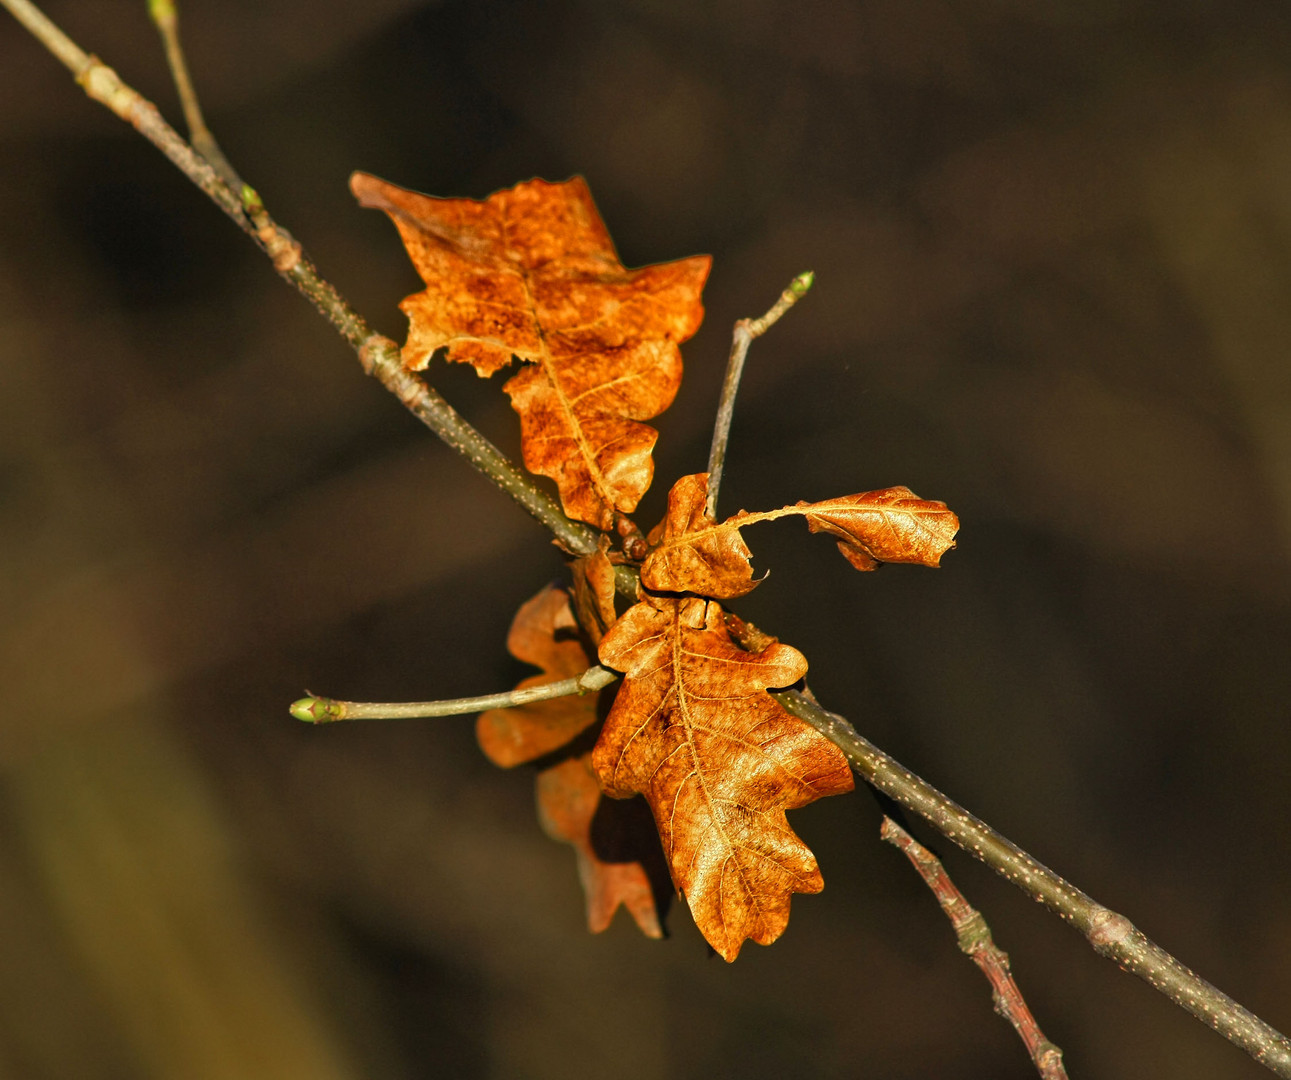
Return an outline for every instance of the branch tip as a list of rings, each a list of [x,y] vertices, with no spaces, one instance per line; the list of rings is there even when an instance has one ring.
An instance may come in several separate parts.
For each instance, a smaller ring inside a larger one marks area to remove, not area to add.
[[[994,1010],[1012,1025],[1026,1048],[1042,1080],[1066,1080],[1061,1051],[1044,1036],[1010,972],[1007,955],[994,942],[988,925],[981,913],[971,906],[947,873],[939,859],[892,819],[885,815],[880,832],[881,839],[902,850],[933,893],[955,932],[959,948],[973,960],[991,984]]]
[[[341,701],[313,696],[298,700],[290,708],[292,715],[307,722],[318,723],[339,720],[370,719],[409,719],[469,714],[494,709],[515,707],[566,696],[580,696],[597,691],[619,678],[618,674],[600,666],[593,666],[580,674],[563,680],[500,693],[475,697],[423,702],[378,703]]]
[[[814,271],[805,271],[797,276],[789,286],[789,290],[794,294],[795,298],[800,298],[808,292],[814,283]]]
[[[155,24],[161,29],[165,23],[173,23],[176,17],[176,9],[173,0],[148,0],[148,9],[150,17]]]
[[[735,401],[749,347],[753,339],[762,335],[809,290],[814,280],[814,272],[806,271],[796,276],[769,310],[758,319],[740,319],[735,323],[731,350],[718,406],[708,463],[709,486],[705,509],[708,517],[715,518],[717,499],[723,472]]]
[[[344,704],[333,699],[309,696],[293,702],[289,708],[290,714],[295,718],[304,722],[316,724],[337,721],[345,718]]]

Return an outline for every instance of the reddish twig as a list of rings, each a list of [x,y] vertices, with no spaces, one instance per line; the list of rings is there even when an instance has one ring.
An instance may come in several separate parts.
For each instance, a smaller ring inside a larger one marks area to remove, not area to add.
[[[992,985],[995,1011],[1011,1023],[1024,1043],[1043,1080],[1067,1080],[1061,1050],[1044,1036],[1010,972],[1007,954],[996,945],[984,917],[970,905],[949,877],[940,861],[891,818],[884,816],[880,837],[902,850],[930,888],[955,930],[960,949],[970,957]]]

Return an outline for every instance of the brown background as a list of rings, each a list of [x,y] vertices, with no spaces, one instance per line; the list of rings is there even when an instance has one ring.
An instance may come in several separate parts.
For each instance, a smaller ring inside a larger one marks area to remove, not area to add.
[[[1291,663],[1291,367],[1291,14],[1275,3],[856,2],[263,3],[190,0],[184,24],[194,72],[225,150],[358,309],[401,339],[397,300],[418,285],[386,219],[353,206],[345,179],[357,167],[434,194],[479,196],[529,176],[586,175],[628,265],[711,251],[716,264],[679,403],[660,421],[659,478],[639,517],[652,524],[672,477],[701,468],[732,321],[761,311],[795,272],[815,269],[816,291],[751,352],[722,505],[755,509],[897,483],[951,503],[965,527],[942,572],[897,567],[864,577],[792,522],[749,530],[758,566],[774,573],[738,610],[808,654],[815,692],[872,738],[1284,1030],[1291,1026]],[[646,942],[621,916],[603,937],[585,934],[572,853],[540,836],[527,775],[496,772],[475,751],[469,718],[309,730],[285,714],[303,687],[359,699],[442,698],[503,688],[524,672],[501,648],[512,611],[562,568],[542,531],[417,426],[229,224],[150,148],[95,104],[8,17],[0,18],[0,785],[0,1074],[30,1078],[723,1077],[1023,1078],[1034,1074],[922,885],[877,837],[878,807],[864,791],[795,814],[829,882],[822,896],[798,898],[786,937],[722,964],[674,904],[669,942]],[[1238,1078],[1267,1074],[965,856],[947,851],[952,872],[991,921],[1042,1023],[1080,1078]],[[51,3],[50,14],[178,117],[142,1]],[[437,365],[435,383],[512,454],[517,427],[499,388]]]

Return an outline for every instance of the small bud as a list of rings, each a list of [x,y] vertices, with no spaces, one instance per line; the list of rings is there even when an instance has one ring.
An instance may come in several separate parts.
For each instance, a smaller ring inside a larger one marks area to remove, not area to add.
[[[298,700],[292,703],[289,710],[293,717],[299,720],[310,723],[324,723],[343,719],[343,709],[339,703],[331,699],[321,698],[310,696]]]
[[[789,290],[795,297],[800,298],[807,293],[814,283],[814,271],[807,271],[798,275],[790,284]]]

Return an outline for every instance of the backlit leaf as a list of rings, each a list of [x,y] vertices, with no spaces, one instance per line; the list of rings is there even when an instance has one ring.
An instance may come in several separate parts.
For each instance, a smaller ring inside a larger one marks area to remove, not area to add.
[[[599,857],[592,843],[591,826],[602,797],[600,786],[592,769],[590,751],[543,770],[537,778],[537,798],[539,819],[545,832],[554,839],[572,844],[576,851],[580,881],[584,890],[589,931],[598,933],[606,929],[620,904],[626,907],[643,933],[650,938],[661,938],[663,933],[651,884],[640,862],[609,862]]]
[[[739,531],[743,526],[793,515],[805,516],[812,532],[826,532],[836,536],[841,553],[859,570],[872,570],[884,562],[915,563],[934,567],[953,544],[960,522],[943,502],[921,499],[906,487],[894,487],[812,503],[802,502],[773,511],[754,513],[742,511],[717,524],[704,513],[708,479],[705,473],[682,477],[670,491],[666,518],[649,536],[654,546],[641,567],[641,582],[648,590],[690,593],[723,600],[744,595],[757,585],[750,560],[751,554]]]
[[[704,316],[699,297],[712,260],[704,255],[629,271],[622,266],[584,180],[578,177],[559,184],[534,179],[483,199],[439,199],[409,191],[358,172],[350,183],[361,204],[388,212],[427,287],[400,304],[411,323],[402,358],[409,369],[424,369],[436,349],[445,348],[446,359],[470,363],[484,377],[518,359],[527,363],[504,387],[521,419],[525,466],[556,481],[566,514],[608,531],[616,510],[630,514],[651,482],[656,431],[642,423],[670,406],[682,377],[679,344],[694,334]]]
[[[600,661],[626,675],[593,754],[593,764],[604,791],[619,798],[643,792],[654,815],[675,885],[686,897],[698,927],[715,950],[729,962],[748,938],[765,945],[778,938],[788,923],[791,894],[817,892],[824,886],[814,855],[788,826],[784,811],[854,787],[843,751],[780,707],[765,690],[790,685],[806,674],[807,662],[797,650],[775,642],[756,654],[743,651],[730,639],[719,604],[697,598],[648,597],[627,611],[600,642]]]
[[[537,773],[536,790],[539,820],[549,836],[574,846],[586,899],[589,928],[595,933],[607,928],[618,905],[625,905],[646,936],[659,938],[662,934],[651,885],[640,861],[611,862],[599,858],[591,839],[591,828],[602,793],[589,767],[590,752],[574,753]],[[553,699],[508,709],[491,710],[478,717],[477,737],[488,758],[506,768],[557,752],[597,720],[597,693]],[[508,636],[508,648],[517,658],[541,667],[544,673],[521,681],[520,687],[539,685],[577,675],[591,665],[580,640],[565,591],[550,586],[520,607]]]
[[[486,755],[498,766],[509,767],[538,758],[561,747],[596,720],[596,693],[545,700],[511,708],[485,711],[477,720],[477,738]],[[579,675],[592,665],[580,640],[565,591],[550,585],[519,608],[507,637],[507,649],[517,658],[542,669],[543,674],[531,676],[518,683],[517,689],[538,686]]]
[[[941,501],[919,499],[908,487],[897,486],[816,503],[799,502],[793,509],[804,514],[812,532],[826,532],[838,537],[839,551],[859,570],[873,570],[881,563],[911,563],[934,567],[939,566],[941,556],[952,547],[959,527],[958,517]]]

